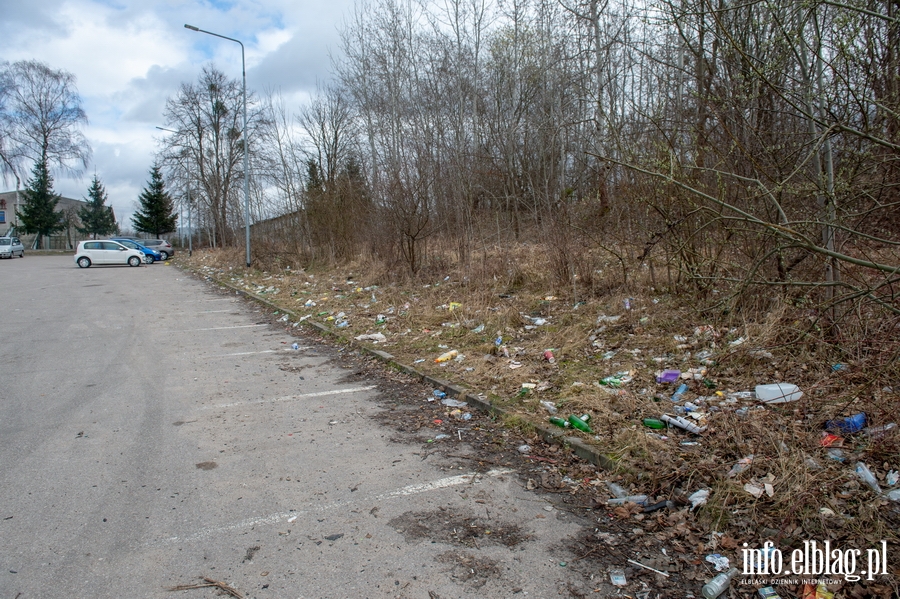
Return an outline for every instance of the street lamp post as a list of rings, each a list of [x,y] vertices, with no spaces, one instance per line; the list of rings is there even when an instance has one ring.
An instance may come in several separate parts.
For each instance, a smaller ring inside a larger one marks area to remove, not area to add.
[[[244,205],[245,227],[246,261],[246,265],[249,269],[251,262],[250,227],[249,204],[249,165],[248,142],[247,119],[246,71],[245,64],[244,46],[242,42],[236,39],[201,29],[185,23],[184,27],[190,30],[203,33],[238,43],[241,48],[242,61],[243,95],[243,153],[244,175],[243,180],[245,207]]]
[[[185,170],[187,189],[188,217],[189,243],[189,256],[192,256],[192,205],[190,189],[191,189],[191,180],[189,168],[183,163],[181,163],[182,168]],[[156,126],[157,129],[177,134],[179,132],[158,126]]]

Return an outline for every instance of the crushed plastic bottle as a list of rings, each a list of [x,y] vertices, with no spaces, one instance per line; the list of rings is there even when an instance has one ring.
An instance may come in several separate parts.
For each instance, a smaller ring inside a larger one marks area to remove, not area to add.
[[[606,481],[606,485],[611,493],[618,498],[626,497],[628,495],[627,490],[620,485],[614,482],[610,481]]]
[[[889,432],[897,428],[897,423],[892,422],[882,425],[864,427],[863,433],[872,438],[882,438]]]
[[[867,420],[866,414],[861,412],[849,417],[845,418],[827,421],[825,426],[826,430],[837,431],[846,434],[850,434],[858,432],[865,427]]]
[[[452,350],[442,354],[437,358],[435,360],[436,363],[441,363],[450,361],[458,356],[458,350]]]
[[[682,399],[684,394],[688,391],[688,384],[682,383],[676,390],[674,394],[672,395],[671,400],[673,402],[678,402]]]
[[[543,400],[539,403],[551,414],[557,414],[557,409],[556,405],[552,402],[547,400]]]
[[[447,394],[443,391],[438,389],[434,389],[433,392],[433,396],[437,399],[443,399],[447,397]]]
[[[859,477],[864,482],[875,492],[880,495],[884,493],[882,490],[873,474],[869,469],[866,464],[860,461],[856,463],[855,470],[856,473]]]

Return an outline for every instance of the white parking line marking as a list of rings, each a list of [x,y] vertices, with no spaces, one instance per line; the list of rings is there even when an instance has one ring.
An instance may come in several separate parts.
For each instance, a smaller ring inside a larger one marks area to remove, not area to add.
[[[473,482],[478,473],[473,472],[468,474],[459,475],[421,484],[410,485],[393,491],[373,496],[363,496],[353,501],[346,501],[336,502],[319,506],[309,509],[278,513],[263,517],[247,519],[224,526],[207,528],[186,536],[174,536],[151,542],[148,545],[166,545],[203,540],[213,536],[261,525],[270,525],[309,514],[326,512],[338,508],[344,508],[353,503],[363,503],[401,497],[405,497],[431,491]],[[493,469],[481,475],[487,477],[497,477],[512,473],[513,469]]]
[[[267,324],[255,324],[251,325],[239,325],[229,326],[215,327],[192,329],[170,330],[166,332],[182,333],[202,331],[223,330],[244,328],[261,327],[265,327],[270,326]]]
[[[298,346],[297,350],[289,348],[284,348],[276,350],[266,350],[247,352],[242,352],[214,355],[208,357],[215,358],[222,358],[226,357],[250,355],[274,353],[280,353],[297,351],[307,349],[309,349],[309,346]]]
[[[362,387],[326,391],[295,395],[286,396],[268,399],[228,403],[205,407],[205,409],[228,408],[228,407],[243,406],[290,401],[295,401],[308,398],[319,397],[341,394],[354,393],[372,390],[376,388],[375,385]]]

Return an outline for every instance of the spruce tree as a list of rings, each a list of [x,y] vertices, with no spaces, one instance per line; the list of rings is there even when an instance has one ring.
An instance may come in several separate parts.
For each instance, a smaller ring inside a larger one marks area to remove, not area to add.
[[[165,190],[163,178],[158,165],[154,165],[150,170],[151,178],[146,188],[141,192],[140,199],[141,209],[133,215],[131,222],[135,231],[151,234],[158,238],[163,234],[175,231],[178,216],[174,212],[174,203],[171,197]]]
[[[99,236],[107,236],[118,232],[118,227],[111,207],[104,204],[108,198],[106,191],[96,174],[95,174],[86,199],[87,205],[78,209],[78,217],[82,225],[75,228],[83,235],[90,235],[95,239]]]
[[[55,210],[60,196],[54,193],[52,187],[53,180],[46,161],[42,159],[35,164],[32,173],[32,178],[27,182],[26,187],[23,191],[24,201],[18,216],[20,229],[24,234],[37,234],[35,249],[41,249],[43,236],[48,236],[63,230],[65,226],[63,215]]]

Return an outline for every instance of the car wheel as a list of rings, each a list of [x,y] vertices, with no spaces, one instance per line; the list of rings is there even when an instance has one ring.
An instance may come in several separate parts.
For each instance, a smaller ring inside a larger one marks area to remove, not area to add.
[[[24,251],[23,251],[21,252],[20,253],[20,258],[24,258]]]
[[[129,266],[136,267],[141,265],[141,259],[137,256],[131,256],[128,260],[128,264]]]
[[[168,260],[169,256],[169,254],[165,251],[161,251],[160,253],[163,261]]]
[[[146,255],[144,259],[144,263],[147,264],[149,264],[153,262],[153,257],[148,255]]]
[[[89,258],[85,257],[82,257],[78,259],[77,263],[79,267],[83,268],[87,268],[91,266],[91,262]]]

